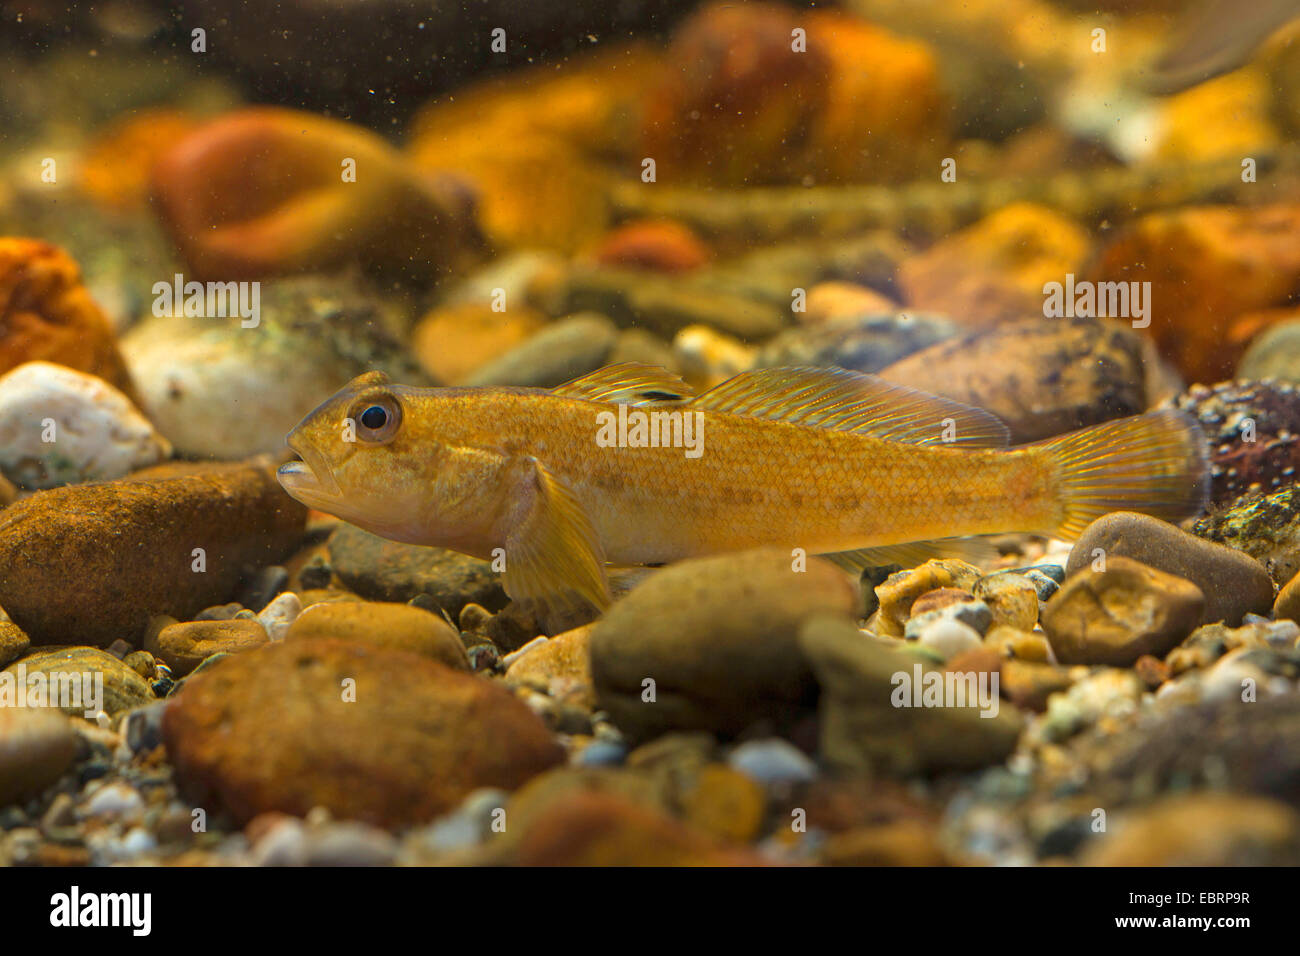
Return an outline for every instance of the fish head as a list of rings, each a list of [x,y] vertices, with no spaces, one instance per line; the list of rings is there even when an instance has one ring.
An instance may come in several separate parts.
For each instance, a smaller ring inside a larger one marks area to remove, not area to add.
[[[412,405],[421,389],[392,384],[382,372],[370,372],[357,377],[307,415],[288,435],[285,443],[302,458],[280,466],[277,478],[288,493],[302,503],[394,540],[419,542],[424,522],[425,476],[437,469],[445,447],[420,435],[412,425]]]

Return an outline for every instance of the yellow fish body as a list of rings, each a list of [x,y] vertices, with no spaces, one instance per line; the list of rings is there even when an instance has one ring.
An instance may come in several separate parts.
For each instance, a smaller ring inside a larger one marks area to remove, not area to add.
[[[382,536],[504,561],[505,587],[511,598],[549,603],[580,599],[602,608],[610,600],[604,565],[658,564],[698,555],[774,545],[833,555],[850,564],[886,563],[906,543],[1020,531],[1075,537],[1089,521],[1113,509],[1135,510],[1175,520],[1195,513],[1204,505],[1208,471],[1204,438],[1194,419],[1179,411],[1160,411],[1111,422],[1036,444],[1007,450],[1005,426],[979,409],[841,369],[762,369],[741,374],[699,396],[664,370],[630,364],[607,368],[552,390],[517,388],[419,388],[395,385],[374,371],[357,378],[307,416],[287,440],[303,460],[282,466],[279,480],[294,498]]]

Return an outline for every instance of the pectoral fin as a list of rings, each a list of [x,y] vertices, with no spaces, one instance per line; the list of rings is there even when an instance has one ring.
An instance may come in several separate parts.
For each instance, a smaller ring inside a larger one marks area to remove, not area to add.
[[[603,548],[592,522],[573,493],[535,458],[520,460],[521,496],[518,515],[507,538],[505,553],[505,590],[512,599],[535,602],[548,609],[557,609],[575,603],[575,598],[602,611],[611,601],[604,565]]]

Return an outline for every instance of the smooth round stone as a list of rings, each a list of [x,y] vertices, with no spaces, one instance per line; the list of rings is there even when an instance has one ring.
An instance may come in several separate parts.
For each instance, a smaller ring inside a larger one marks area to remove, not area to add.
[[[781,738],[767,738],[746,742],[734,748],[728,757],[728,764],[734,769],[765,785],[773,785],[810,782],[818,777],[818,768],[812,758],[787,741]]]
[[[581,751],[576,762],[581,766],[593,767],[610,766],[621,766],[625,761],[629,750],[624,744],[608,740],[595,740]]]
[[[187,675],[213,654],[242,652],[264,645],[270,640],[260,621],[244,619],[183,622],[169,625],[153,636],[146,638],[146,650],[163,661],[177,678]]]
[[[1267,614],[1273,603],[1273,584],[1266,569],[1256,560],[1243,552],[1199,538],[1156,518],[1132,512],[1114,512],[1092,522],[1077,539],[1066,567],[1067,578],[1093,565],[1101,552],[1107,560],[1115,556],[1133,559],[1155,569],[1190,581],[1200,589],[1205,599],[1202,623],[1223,621],[1230,626],[1238,626],[1247,612]]]
[[[957,618],[939,617],[925,622],[919,627],[915,638],[918,645],[934,652],[945,660],[951,659],[960,654],[983,647],[980,633]]]
[[[28,488],[49,488],[82,481],[115,479],[170,457],[171,447],[126,395],[96,376],[47,362],[36,361],[26,363],[0,376],[0,471],[20,486]]]
[[[288,629],[287,640],[293,641],[315,638],[331,638],[416,653],[458,670],[469,670],[469,660],[459,631],[439,616],[425,610],[405,604],[374,602],[335,602],[316,604],[302,612]]]
[[[67,695],[63,712],[74,717],[93,717],[92,709],[96,703],[110,716],[156,700],[149,682],[118,657],[96,648],[78,646],[39,650],[8,666],[4,672],[16,676],[24,674],[30,691],[34,677],[43,676],[42,684],[50,695]],[[102,688],[102,700],[97,702],[92,699]],[[50,699],[51,705],[59,701]]]
[[[71,765],[78,751],[77,735],[70,719],[58,711],[44,708],[0,707],[0,806],[39,792],[59,778]]]
[[[990,608],[994,626],[1007,626],[1026,631],[1032,630],[1037,623],[1039,611],[1039,586],[1027,576],[1012,572],[1002,572],[981,578],[974,586],[973,593]],[[1057,586],[1050,579],[1044,578],[1052,584],[1054,591]]]

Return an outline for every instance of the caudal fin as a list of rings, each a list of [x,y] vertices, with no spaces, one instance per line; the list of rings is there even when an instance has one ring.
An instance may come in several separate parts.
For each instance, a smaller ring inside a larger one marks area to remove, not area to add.
[[[1104,514],[1119,510],[1136,511],[1174,522],[1198,514],[1207,504],[1209,489],[1208,448],[1204,434],[1195,418],[1183,411],[1162,410],[1101,424],[1040,443],[1059,465],[1059,486],[1064,513],[1056,533],[1067,540],[1077,537],[1088,524]]]

